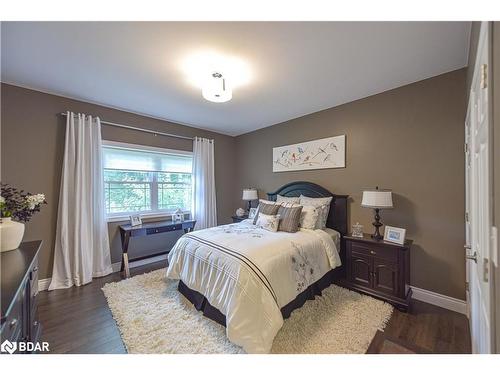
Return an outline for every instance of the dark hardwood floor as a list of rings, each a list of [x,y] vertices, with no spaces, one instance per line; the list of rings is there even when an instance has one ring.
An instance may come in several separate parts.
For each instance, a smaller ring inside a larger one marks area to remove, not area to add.
[[[39,308],[40,320],[43,326],[42,339],[50,343],[50,353],[126,353],[121,337],[101,289],[104,284],[114,281],[119,281],[122,277],[118,272],[108,276],[94,280],[91,284],[81,287],[39,293]],[[420,353],[471,353],[471,347],[468,321],[466,316],[418,301],[413,301],[412,308],[408,314],[395,310],[384,332],[378,332],[372,341],[367,353],[399,354]],[[165,262],[159,262],[131,269],[131,276],[165,267]]]

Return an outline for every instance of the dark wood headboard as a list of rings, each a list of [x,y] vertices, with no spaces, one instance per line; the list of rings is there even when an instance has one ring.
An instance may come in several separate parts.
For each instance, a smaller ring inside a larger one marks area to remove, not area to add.
[[[332,196],[333,197],[326,226],[339,232],[343,235],[346,235],[348,231],[347,204],[348,195],[337,195],[332,193],[326,189],[314,183],[305,181],[298,181],[289,183],[281,187],[276,191],[271,193],[267,193],[269,200],[275,201],[278,195],[289,197],[298,197],[302,195],[313,198],[328,197]]]

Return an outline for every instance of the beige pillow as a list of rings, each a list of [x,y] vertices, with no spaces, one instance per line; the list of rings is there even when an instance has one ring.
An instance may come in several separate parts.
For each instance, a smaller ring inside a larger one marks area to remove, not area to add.
[[[300,204],[304,206],[307,205],[312,206],[319,209],[319,219],[317,229],[322,229],[326,227],[326,223],[328,216],[330,208],[331,200],[332,202],[333,197],[314,198],[307,197],[302,195],[300,197]]]
[[[261,213],[260,213],[256,223],[256,225],[263,229],[273,232],[277,232],[279,227],[280,218],[276,215],[268,215]]]
[[[272,215],[276,215],[280,206],[280,205],[273,201],[269,201],[263,200],[261,199],[259,202],[259,206],[258,206],[256,214],[253,221],[253,224],[256,225],[258,219],[260,214]]]
[[[279,231],[283,231],[292,233],[297,232],[300,222],[302,206],[289,207],[281,206],[278,210],[278,215],[280,219],[279,226]]]

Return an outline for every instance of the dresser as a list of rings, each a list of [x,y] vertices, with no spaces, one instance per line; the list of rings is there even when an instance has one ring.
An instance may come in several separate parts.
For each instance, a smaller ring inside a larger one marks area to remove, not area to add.
[[[37,302],[38,288],[38,256],[42,241],[33,241],[31,242],[23,242],[18,249],[1,253],[1,315],[0,319],[1,341],[2,343],[6,340],[17,343],[22,342],[38,342],[41,334],[41,326],[38,320]],[[20,352],[19,347],[15,352]]]
[[[342,284],[351,289],[382,299],[403,311],[408,311],[412,292],[409,286],[410,278],[410,250],[412,241],[407,239],[403,245],[373,239],[366,233],[362,238],[350,236],[345,236],[346,264],[346,277]]]

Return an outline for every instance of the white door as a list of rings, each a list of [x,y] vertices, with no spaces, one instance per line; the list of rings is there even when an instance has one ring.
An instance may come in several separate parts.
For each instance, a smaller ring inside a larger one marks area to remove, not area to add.
[[[489,50],[489,26],[487,22],[482,22],[478,50],[469,102],[469,107],[466,122],[466,174],[467,194],[466,205],[467,209],[466,220],[466,242],[468,264],[470,319],[472,346],[473,353],[490,353],[494,350],[492,341],[493,337],[492,332],[493,301],[491,275],[491,247],[492,219],[491,174],[490,123],[488,58]]]

